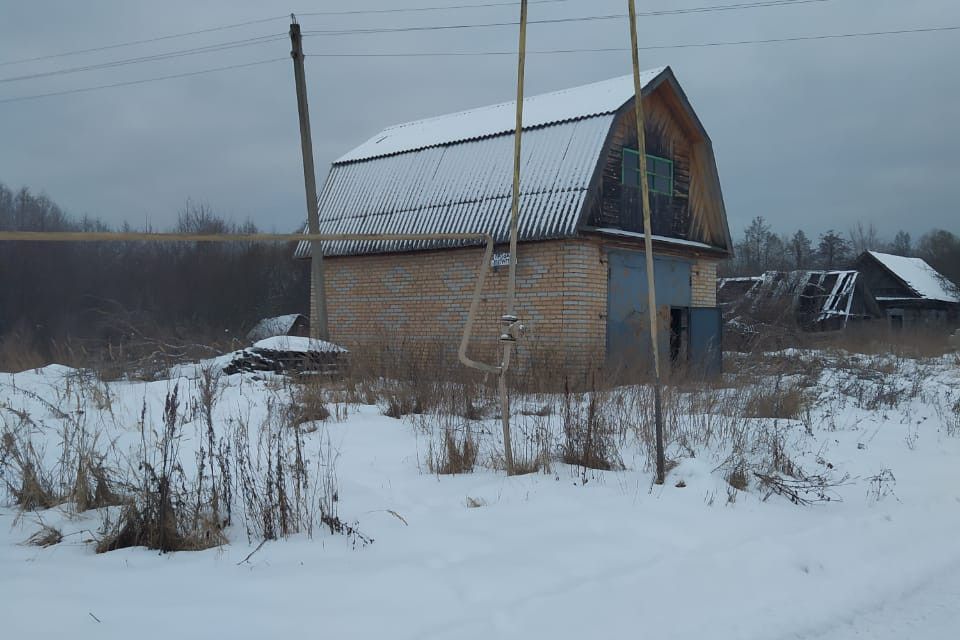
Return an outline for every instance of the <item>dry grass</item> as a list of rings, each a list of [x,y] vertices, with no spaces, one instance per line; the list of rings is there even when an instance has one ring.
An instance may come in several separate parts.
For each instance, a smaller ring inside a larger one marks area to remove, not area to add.
[[[451,429],[444,430],[441,445],[434,447],[432,441],[428,448],[427,467],[430,473],[442,475],[450,475],[472,473],[477,462],[479,446],[476,438],[468,426],[459,434]]]
[[[744,411],[746,417],[799,420],[809,403],[802,389],[795,385],[785,383],[779,377],[771,387],[761,386],[755,387],[748,396]]]
[[[611,412],[614,395],[604,391],[591,391],[584,394],[574,394],[568,390],[564,393],[563,406],[563,433],[562,460],[567,464],[589,469],[606,470],[618,469],[623,467],[618,451],[617,434],[611,418]]]
[[[44,548],[58,544],[63,540],[63,534],[59,529],[45,524],[41,524],[41,528],[30,536],[23,544],[31,546],[35,546]]]
[[[12,333],[0,338],[0,371],[9,372],[18,372],[41,367],[48,364],[48,360],[35,348],[30,340],[17,333]]]

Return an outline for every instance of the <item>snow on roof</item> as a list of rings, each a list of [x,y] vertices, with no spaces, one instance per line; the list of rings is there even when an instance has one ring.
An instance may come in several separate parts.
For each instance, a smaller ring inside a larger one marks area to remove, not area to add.
[[[286,335],[291,331],[298,318],[302,318],[302,314],[289,314],[261,319],[247,334],[247,338],[252,341],[260,340],[274,336]]]
[[[253,349],[290,352],[294,351],[299,352],[336,352],[345,353],[347,350],[333,343],[321,340],[304,337],[292,336],[275,336],[257,342],[253,345]]]
[[[340,164],[509,133],[515,131],[515,118],[516,100],[392,126],[387,128],[337,159],[333,164]],[[590,84],[524,98],[523,130],[592,116],[614,113],[634,96],[633,75],[626,75]],[[641,86],[645,86],[665,71],[666,66],[641,72]]]
[[[650,236],[653,241],[667,244],[704,249],[716,249],[718,248],[706,243],[679,238],[675,238],[661,235],[655,235]],[[593,227],[592,230],[602,234],[636,238],[644,238],[644,233],[608,227]]]
[[[802,327],[813,328],[817,324],[836,318],[844,328],[852,315],[853,303],[859,272],[854,270],[829,271],[809,270],[798,270],[788,272],[768,271],[759,276],[728,278],[718,279],[718,301],[729,319],[760,319],[780,321],[792,316]],[[788,300],[789,315],[781,317],[787,311],[778,307]]]
[[[907,257],[871,251],[870,255],[882,264],[885,268],[902,281],[920,297],[925,299],[956,303],[960,303],[960,293],[955,285],[948,280],[921,258]]]
[[[501,242],[509,239],[513,168],[513,138],[508,134],[404,153],[400,153],[363,162],[334,164],[319,196],[319,232],[324,233],[382,233],[403,234],[487,232]],[[615,115],[605,114],[537,128],[524,134],[521,158],[519,236],[521,241],[560,238],[574,236],[590,182]],[[430,249],[465,244],[436,241],[350,241],[323,243],[324,255],[332,256]],[[296,256],[310,256],[310,243],[300,242]]]

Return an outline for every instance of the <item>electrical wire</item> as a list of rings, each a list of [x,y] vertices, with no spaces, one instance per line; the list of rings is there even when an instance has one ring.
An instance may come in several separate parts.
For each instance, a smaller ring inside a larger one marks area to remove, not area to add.
[[[380,27],[304,31],[304,35],[314,35],[333,36],[438,31],[519,26],[519,21],[506,21],[502,22],[468,23],[441,25],[424,25],[401,27]],[[674,15],[683,15],[752,9],[826,3],[834,0],[762,0],[758,2],[740,3],[689,8],[656,10],[638,13],[639,17],[658,17]],[[590,22],[627,19],[628,15],[623,13],[601,15],[557,18],[548,18],[536,20],[529,20],[527,24],[556,24]]]
[[[314,16],[370,15],[380,14],[410,13],[455,10],[506,7],[518,7],[518,2],[493,2],[489,3],[437,6],[380,9],[338,10],[297,13],[296,15],[305,17]],[[529,0],[528,5],[567,3],[571,0]]]
[[[208,53],[273,42],[287,39],[287,34],[275,34],[271,35],[209,45],[182,50],[96,64],[49,71],[4,78],[0,78],[0,83],[4,83],[34,79],[110,68],[200,54]]]
[[[17,97],[0,99],[0,104],[24,101],[53,96],[59,96],[141,84],[158,81],[196,76],[211,73],[268,64],[276,62],[289,60],[289,57],[283,57],[225,66],[189,72],[148,78],[102,85]]]
[[[880,31],[814,35],[751,40],[727,41],[665,45],[649,45],[638,48],[642,50],[653,50],[733,46],[825,40],[942,32],[960,31],[960,26],[942,26]],[[204,74],[271,63],[289,59],[285,57],[197,71],[61,91],[0,99],[0,104],[99,90]],[[395,57],[444,57],[467,56],[516,56],[516,51],[483,51],[481,52],[444,52],[350,53],[310,54],[306,57],[326,58]],[[551,50],[527,51],[531,54],[559,54],[609,52],[626,52],[629,48],[572,48]]]
[[[276,16],[268,18],[247,21],[190,31],[107,45],[38,56],[5,61],[0,61],[0,66],[6,66],[46,60],[75,55],[84,54],[149,43],[214,32],[280,20],[287,20],[290,16]]]
[[[765,39],[674,44],[670,45],[653,45],[639,46],[637,50],[653,50],[699,48],[781,43],[866,37],[956,31],[960,30],[960,26],[944,26],[867,32],[859,32],[836,34],[826,34]],[[517,51],[479,51],[475,52],[423,52],[335,53],[320,53],[308,54],[307,57],[335,58],[392,57],[448,57],[471,56],[517,56]],[[579,48],[544,50],[528,50],[527,53],[540,55],[582,53],[630,52],[628,47],[611,48]]]
[[[88,48],[4,61],[0,61],[0,67],[92,53],[186,37],[288,19],[289,15],[269,17],[148,38]],[[672,9],[642,12],[637,15],[644,17],[690,14],[758,8],[809,4],[828,2],[833,0],[762,0],[755,2],[743,2],[725,5],[704,6],[681,9]],[[407,13],[515,6],[517,2],[490,2],[488,3],[401,8],[331,11],[306,12],[297,14],[304,17],[315,16],[360,15]],[[529,4],[553,4],[569,2],[571,0],[532,0]],[[475,26],[514,26],[519,23],[514,22]],[[624,15],[604,17],[599,19],[612,19],[616,17],[626,17]],[[461,25],[454,28],[470,28],[470,25]],[[343,33],[354,33],[350,29]],[[543,21],[530,21],[534,23]]]

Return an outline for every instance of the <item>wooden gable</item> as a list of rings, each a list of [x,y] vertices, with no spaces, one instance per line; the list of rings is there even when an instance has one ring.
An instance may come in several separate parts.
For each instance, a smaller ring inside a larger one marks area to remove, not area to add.
[[[672,165],[672,193],[650,193],[653,235],[699,242],[729,252],[732,248],[711,141],[672,74],[668,69],[659,82],[649,84],[644,91],[646,154],[671,161]],[[624,150],[637,149],[637,136],[633,99],[618,110],[600,158],[583,219],[587,227],[596,229],[613,228],[628,231],[642,232],[641,188],[623,183]]]

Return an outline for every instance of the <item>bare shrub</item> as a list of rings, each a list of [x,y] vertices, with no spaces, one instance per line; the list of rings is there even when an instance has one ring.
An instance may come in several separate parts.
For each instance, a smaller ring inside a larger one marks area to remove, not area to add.
[[[175,385],[165,398],[162,427],[159,433],[147,430],[145,404],[140,419],[141,446],[131,470],[133,475],[129,498],[116,521],[104,520],[96,548],[98,554],[136,545],[165,552],[204,549],[223,544],[226,540],[220,529],[220,523],[215,520],[205,506],[191,500],[188,482],[181,463],[179,449],[181,425],[179,385]]]
[[[0,371],[11,372],[18,372],[41,367],[49,363],[48,359],[35,348],[32,334],[24,322],[25,326],[11,332],[0,338]]]
[[[735,489],[742,491],[748,490],[749,482],[744,462],[736,465],[732,471],[728,474],[726,479],[729,485]]]
[[[31,546],[35,546],[44,548],[58,544],[63,540],[63,535],[61,531],[54,527],[41,523],[41,528],[30,536],[23,544]]]
[[[443,431],[442,444],[435,450],[431,442],[428,452],[428,470],[432,473],[444,475],[471,473],[477,461],[478,449],[478,443],[470,428],[466,427],[460,435],[449,429]]]
[[[773,473],[766,473],[755,471],[753,473],[767,493],[763,497],[764,501],[774,494],[780,495],[798,506],[807,506],[821,502],[840,501],[834,489],[846,482],[847,476],[837,481],[822,475],[813,475],[796,478],[789,478]]]
[[[785,384],[782,378],[778,377],[772,387],[761,385],[756,386],[748,398],[744,409],[747,416],[757,418],[796,419],[800,418],[807,403],[803,390],[798,386],[790,384]]]
[[[17,428],[8,428],[5,421],[3,433],[0,437],[0,476],[17,506],[24,511],[30,511],[49,508],[58,504],[59,499],[52,473],[46,469],[42,452],[36,449],[29,435],[29,424],[22,415],[21,421]]]
[[[524,419],[513,422],[514,440],[514,475],[523,475],[536,472],[550,473],[554,447],[553,425],[555,418],[551,404],[542,404],[538,410]]]
[[[563,409],[563,437],[562,458],[565,463],[583,468],[604,470],[622,469],[615,433],[609,418],[610,393],[603,391],[590,391],[584,394],[573,394],[568,387],[564,392]]]
[[[893,473],[890,469],[884,467],[875,475],[867,478],[869,488],[867,494],[868,499],[874,502],[878,502],[888,497],[892,497],[899,501],[894,491],[896,484],[896,479]]]
[[[301,424],[307,422],[322,422],[327,420],[332,416],[327,404],[326,389],[322,381],[315,378],[307,378],[294,385],[291,394],[291,407],[293,411],[292,421]]]

